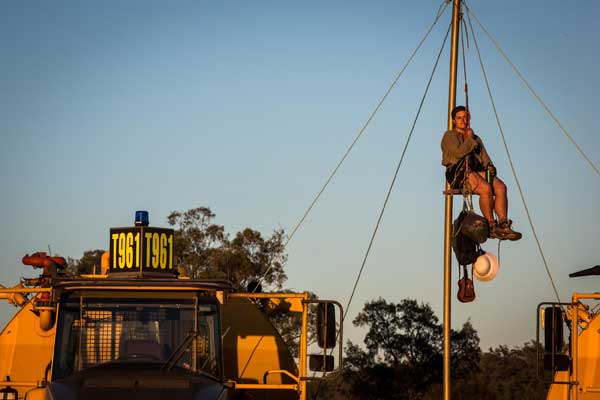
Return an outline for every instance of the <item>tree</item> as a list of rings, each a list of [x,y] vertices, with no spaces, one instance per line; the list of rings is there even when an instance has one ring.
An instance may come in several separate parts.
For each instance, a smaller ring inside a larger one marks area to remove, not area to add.
[[[252,291],[258,283],[267,290],[272,289],[281,290],[286,279],[284,268],[287,257],[285,253],[283,229],[275,230],[269,238],[263,238],[260,232],[247,228],[237,232],[231,241],[223,226],[214,223],[215,214],[207,207],[198,207],[183,212],[174,210],[168,217],[168,223],[175,228],[174,243],[174,266],[184,268],[189,276],[195,278],[216,278],[227,279],[236,291]],[[266,302],[257,302],[257,306],[263,310],[277,329],[293,355],[297,356],[300,329],[302,320],[300,315],[289,311],[290,304],[281,301],[276,307]],[[314,316],[311,312],[308,319],[314,321]]]
[[[348,342],[345,353],[345,365],[341,371],[332,375],[332,379],[311,386],[313,399],[385,400],[437,400],[443,396],[442,373],[442,327],[430,306],[408,298],[396,304],[380,298],[366,303],[363,309],[353,321],[354,325],[367,328],[363,347]],[[500,346],[482,354],[479,347],[479,337],[471,322],[467,321],[459,331],[451,330],[451,398],[459,400],[478,400],[484,398],[490,400],[528,399],[543,400],[549,387],[538,379],[536,369],[537,350],[534,341],[511,349],[506,346]]]
[[[184,268],[191,277],[220,278],[228,279],[237,290],[245,290],[250,283],[260,281],[264,284],[280,289],[287,278],[284,272],[283,267],[287,259],[283,243],[284,234],[283,230],[275,230],[270,238],[266,239],[257,231],[247,228],[235,234],[231,241],[223,226],[212,223],[216,215],[207,207],[198,207],[184,212],[174,211],[168,216],[168,223],[175,228],[174,253],[176,266]]]
[[[355,326],[368,328],[364,340],[365,350],[348,341],[346,352],[346,367],[337,385],[340,391],[348,393],[350,398],[363,399],[421,399],[429,389],[442,381],[442,357],[443,331],[438,319],[429,305],[408,298],[396,304],[380,298],[366,303],[353,322]],[[455,350],[451,353],[452,373],[456,379],[470,374],[473,368],[477,368],[480,358],[479,339],[476,331],[468,320],[460,331],[451,331],[452,348]]]
[[[83,256],[79,259],[73,259],[69,257],[67,261],[67,274],[72,275],[91,274],[95,272],[99,274],[101,266],[101,259],[102,255],[106,250],[97,249],[95,250],[90,250],[84,251]]]
[[[485,398],[490,400],[521,399],[541,400],[545,399],[549,386],[538,379],[536,360],[537,354],[535,341],[530,341],[521,347],[509,348],[503,345],[492,349],[482,355],[477,373],[473,374],[470,378],[456,382],[456,392],[462,394],[452,398],[463,399],[476,399]],[[551,376],[544,376],[544,379],[549,380]],[[541,350],[539,354],[544,354]]]
[[[387,302],[382,298],[366,303],[363,309],[358,315],[353,322],[355,326],[369,328],[364,341],[368,352],[371,357],[394,368],[402,366],[408,368],[414,376],[413,380],[414,388],[419,391],[442,378],[441,374],[443,342],[443,329],[437,317],[429,305],[410,299],[406,299],[396,304]],[[450,355],[453,363],[452,373],[456,376],[460,376],[469,371],[472,366],[478,363],[480,354],[478,334],[468,320],[459,331],[451,331],[454,352]]]

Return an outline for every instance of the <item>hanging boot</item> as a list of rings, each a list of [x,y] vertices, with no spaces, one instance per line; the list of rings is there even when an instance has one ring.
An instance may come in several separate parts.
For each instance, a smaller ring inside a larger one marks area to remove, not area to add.
[[[515,231],[511,228],[512,220],[505,220],[507,221],[502,221],[490,228],[490,238],[495,238],[501,240],[507,240],[516,241],[522,239],[522,233]]]

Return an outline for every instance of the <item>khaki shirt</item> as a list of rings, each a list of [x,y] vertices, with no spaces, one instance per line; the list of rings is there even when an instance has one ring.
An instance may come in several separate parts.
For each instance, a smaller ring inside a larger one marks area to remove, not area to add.
[[[474,155],[481,163],[484,168],[493,163],[492,162],[486,150],[480,137],[476,135],[472,137],[466,137],[457,131],[455,130],[449,130],[444,133],[441,144],[442,152],[442,165],[447,166],[447,167],[455,164],[469,154]]]

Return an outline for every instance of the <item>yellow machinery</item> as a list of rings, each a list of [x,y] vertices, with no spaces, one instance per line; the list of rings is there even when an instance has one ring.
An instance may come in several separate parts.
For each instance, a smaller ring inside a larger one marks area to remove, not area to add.
[[[24,263],[44,269],[41,278],[27,279],[12,288],[0,287],[0,297],[20,308],[0,333],[0,399],[91,399],[170,399],[218,400],[233,399],[306,399],[306,385],[312,378],[307,375],[309,360],[311,369],[325,374],[333,370],[333,358],[326,350],[337,346],[340,350],[338,365],[341,361],[342,332],[336,332],[334,303],[338,308],[339,315],[343,315],[341,306],[335,301],[310,300],[308,293],[239,293],[230,291],[227,282],[220,280],[199,280],[178,276],[172,263],[173,230],[149,227],[146,216],[139,222],[136,215],[136,227],[110,229],[110,251],[103,257],[101,274],[67,278],[60,273],[65,260],[40,253],[22,258]],[[289,303],[289,311],[301,315],[300,342],[296,360],[264,312],[269,305]],[[308,324],[309,306],[317,309],[317,335],[322,354],[308,356]]]
[[[538,340],[540,336],[540,321],[544,332],[544,353],[543,358],[544,368],[552,374],[550,389],[547,396],[547,400],[600,400],[600,293],[574,293],[570,303],[541,303],[538,307]],[[595,267],[571,274],[570,277],[600,275],[600,265]],[[564,338],[564,329],[566,325],[569,336]]]

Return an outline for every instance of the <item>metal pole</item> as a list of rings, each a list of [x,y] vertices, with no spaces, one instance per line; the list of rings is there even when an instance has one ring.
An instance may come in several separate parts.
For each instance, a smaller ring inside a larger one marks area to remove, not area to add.
[[[572,322],[571,349],[572,365],[571,380],[575,384],[569,385],[569,398],[575,400],[579,399],[579,366],[578,339],[579,341],[578,332],[578,316],[579,298],[577,293],[573,293],[572,300],[570,307],[570,311],[573,319]]]
[[[451,385],[450,378],[451,331],[451,270],[452,266],[451,251],[452,221],[453,201],[450,185],[446,183],[445,208],[444,251],[444,313],[443,317],[444,333],[443,356],[443,384],[444,400],[450,400]],[[455,107],[456,101],[456,86],[459,30],[460,0],[453,0],[452,32],[451,43],[449,91],[448,106],[448,129],[452,129],[451,110]]]
[[[302,323],[300,340],[299,357],[299,377],[307,377],[307,346],[308,338],[307,340],[308,324],[308,303],[305,301],[308,300],[308,292],[303,292],[302,313]],[[307,381],[302,379],[298,382],[299,388],[299,400],[307,400]]]

